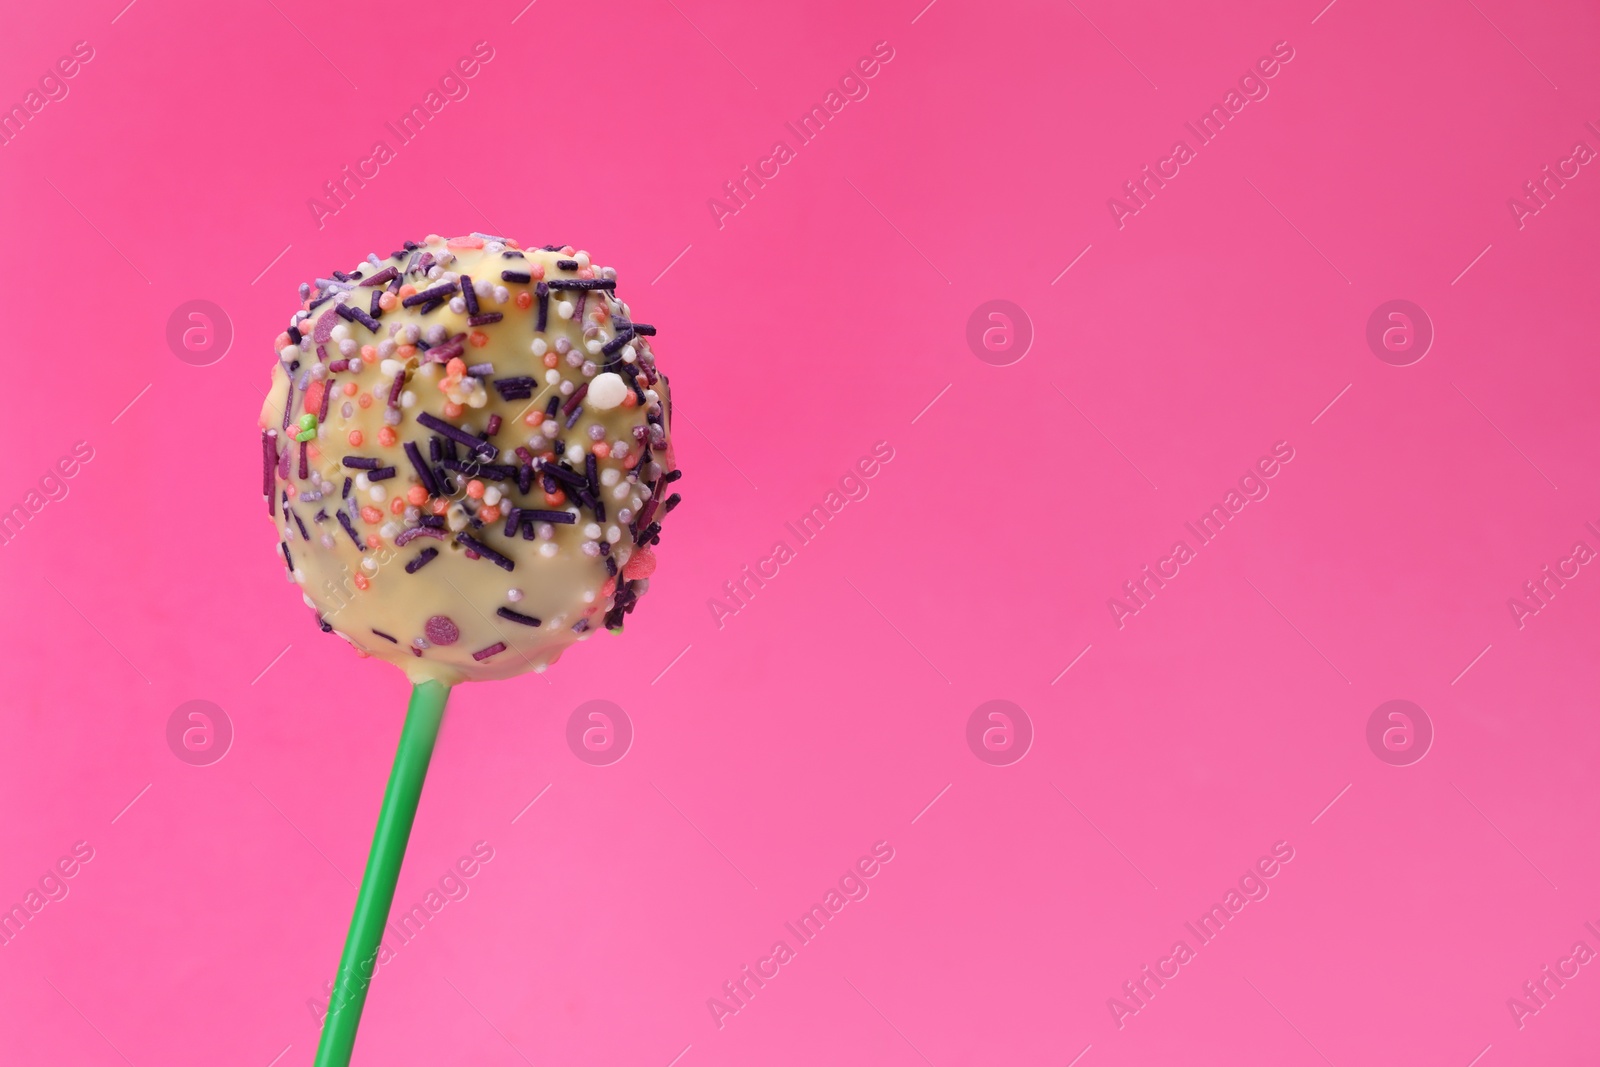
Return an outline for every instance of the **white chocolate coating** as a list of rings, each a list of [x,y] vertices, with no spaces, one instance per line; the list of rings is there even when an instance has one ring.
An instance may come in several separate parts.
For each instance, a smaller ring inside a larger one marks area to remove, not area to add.
[[[607,288],[549,290],[544,330],[538,330],[537,282],[614,284],[616,274],[572,249],[524,249],[498,238],[431,237],[412,252],[358,265],[349,278],[310,290],[295,325],[302,339],[281,335],[272,385],[262,410],[264,482],[282,556],[323,628],[402,668],[414,682],[500,679],[547,667],[570,645],[609,625],[618,629],[654,570],[653,527],[666,514],[673,470],[669,395],[645,334],[634,333],[628,308]],[[478,440],[495,415],[500,424],[484,445],[449,444],[428,415]],[[506,535],[508,513],[513,509],[571,514],[571,523],[528,519]],[[455,289],[427,313],[402,299],[453,282]],[[461,276],[471,277],[479,316],[503,316],[471,326],[471,302],[461,291]],[[375,292],[383,294],[374,332],[366,322]],[[493,554],[473,558],[473,541]],[[409,442],[430,474],[419,472]],[[552,397],[562,406],[547,418]]]

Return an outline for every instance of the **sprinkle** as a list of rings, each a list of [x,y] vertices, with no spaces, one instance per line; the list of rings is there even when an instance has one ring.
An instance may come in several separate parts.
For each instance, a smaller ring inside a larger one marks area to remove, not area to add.
[[[671,511],[681,503],[681,495],[677,493],[672,493],[665,501],[663,505],[663,513],[667,513]]]
[[[297,512],[291,510],[287,505],[287,495],[285,492],[285,511],[292,515],[298,527],[303,540],[310,541],[309,533],[303,521]]]
[[[343,488],[341,496],[341,499],[348,498],[352,485],[352,478],[347,476],[344,480]]]
[[[433,559],[438,555],[438,549],[430,546],[425,548],[413,559],[407,562],[405,569],[407,573],[414,573]]]
[[[468,315],[476,316],[479,311],[479,305],[477,295],[473,285],[473,281],[470,276],[462,274],[459,278],[462,296]]]
[[[372,469],[368,472],[368,479],[375,482],[385,480],[392,478],[396,475],[396,468],[392,466],[385,466]]]
[[[367,313],[358,307],[352,307],[343,303],[335,305],[335,309],[339,315],[347,320],[359,322],[375,333],[379,332],[381,328],[380,324]]]
[[[602,346],[602,355],[611,356],[618,352],[636,337],[635,328],[630,327],[620,331],[613,339]]]
[[[530,273],[522,271],[503,270],[501,274],[502,280],[515,283],[527,283],[531,281]]]
[[[541,461],[539,469],[541,473],[548,474],[569,485],[582,489],[587,489],[586,480],[581,476],[569,470],[564,466],[559,464]]]
[[[542,332],[546,330],[548,321],[549,283],[541,281],[534,287],[538,304],[538,309],[536,323],[536,332]]]
[[[371,287],[380,286],[400,275],[395,267],[389,266],[380,271],[369,278],[362,280],[359,284],[364,287]]]
[[[281,541],[280,545],[286,564],[288,570],[292,573],[294,569],[292,559],[288,545],[286,541]]]
[[[486,430],[486,435],[492,437],[500,430],[503,420],[499,414],[491,414],[488,420]]]
[[[528,376],[521,376],[507,378],[493,379],[492,383],[501,395],[503,400],[517,400],[530,398],[536,385],[535,379]]]
[[[424,411],[417,416],[418,423],[467,446],[470,450],[480,453],[491,461],[498,456],[499,450],[496,446],[473,436],[465,431]]]
[[[432,644],[448,646],[455,643],[460,637],[459,628],[450,617],[443,615],[434,615],[427,619],[424,626],[424,631],[427,638]]]
[[[655,326],[646,324],[636,323],[632,323],[631,326],[636,333],[646,336],[653,336],[657,334],[657,330]]]
[[[561,511],[530,509],[521,509],[520,513],[523,523],[542,522],[556,524],[575,524],[576,516],[569,511]]]
[[[498,566],[508,571],[514,570],[515,565],[514,561],[485,545],[481,542],[464,533],[459,533],[455,536],[457,542]]]
[[[478,326],[500,322],[503,318],[503,313],[497,312],[487,312],[479,314],[475,313],[470,316],[467,323],[472,326]]]
[[[584,381],[577,389],[561,409],[566,414],[574,414],[588,392],[590,383]]]
[[[299,478],[303,480],[309,477],[307,446],[307,440],[300,440],[298,472]]]
[[[397,547],[403,547],[419,537],[426,537],[438,540],[448,540],[447,535],[443,530],[425,525],[408,528],[397,535],[394,542]]]
[[[549,289],[560,290],[614,290],[616,284],[614,280],[589,279],[557,279],[545,283]]]
[[[373,628],[371,631],[374,635],[394,643],[398,644],[398,640],[394,637],[382,631]]]
[[[484,362],[467,366],[467,372],[476,377],[486,377],[493,372],[494,368],[492,363],[488,362]]]
[[[501,606],[496,612],[499,617],[528,626],[537,627],[542,624],[540,619],[526,615],[506,607]]]
[[[418,475],[423,487],[430,496],[443,495],[436,484],[431,470],[422,459],[419,449],[415,442],[407,441],[404,446],[406,454]],[[435,444],[434,452],[438,450]]]
[[[366,549],[355,529],[347,513],[341,509],[336,514],[341,525],[349,535],[352,540],[361,551],[365,553]]]
[[[578,270],[579,264],[576,260],[568,259],[561,259],[556,261],[557,268],[565,270]]]
[[[413,307],[434,302],[442,303],[449,295],[455,292],[458,286],[458,282],[450,282],[419,292],[407,297],[402,300],[402,307]]]
[[[276,511],[276,502],[272,493],[274,482],[274,469],[277,465],[276,444],[275,445],[276,431],[272,430],[264,430],[262,435],[263,457],[263,488],[264,494],[269,504],[269,515],[274,515]]]
[[[497,642],[497,643],[473,654],[474,661],[482,661],[506,650],[507,646],[504,642]]]
[[[345,456],[341,462],[344,467],[363,470],[375,470],[381,466],[381,461],[376,459],[352,456]]]

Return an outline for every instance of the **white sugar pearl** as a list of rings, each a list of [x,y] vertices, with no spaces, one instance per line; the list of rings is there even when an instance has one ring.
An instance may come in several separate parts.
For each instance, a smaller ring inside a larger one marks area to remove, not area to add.
[[[566,461],[575,465],[582,465],[585,454],[581,445],[575,443],[569,445],[564,455]]]
[[[342,341],[350,338],[350,329],[345,323],[341,322],[334,325],[331,331],[331,336],[334,341]]]
[[[486,298],[490,296],[495,287],[493,282],[485,278],[479,278],[474,281],[474,292],[481,298]]]
[[[379,567],[376,559],[372,557],[367,557],[362,560],[362,568],[370,573],[375,573]]]
[[[614,487],[611,494],[614,500],[622,500],[627,499],[630,493],[630,486],[625,483],[621,483]]]
[[[629,344],[622,349],[621,355],[624,362],[629,363],[636,363],[637,355],[633,345]]]
[[[417,400],[416,394],[410,390],[406,390],[401,393],[400,401],[402,408],[408,409],[414,406]]]
[[[615,486],[619,481],[621,477],[619,469],[613,467],[605,469],[601,473],[600,479],[602,484],[607,487]]]
[[[591,259],[588,253],[584,251],[579,251],[573,258],[578,263],[580,268],[589,266],[591,263]]]
[[[365,367],[365,361],[358,357],[350,360],[348,369],[350,373],[357,374],[361,373]]]
[[[355,475],[354,480],[355,488],[364,491],[370,486],[368,475],[363,471]]]
[[[299,353],[298,347],[293,345],[287,345],[279,351],[280,360],[286,363],[291,362],[298,357]]]
[[[555,534],[554,525],[550,523],[539,523],[535,525],[535,533],[538,540],[547,541],[553,540]]]
[[[378,344],[377,349],[379,356],[385,359],[392,358],[397,348],[396,343],[391,339],[385,339]]]
[[[593,408],[599,410],[610,410],[620,405],[628,394],[629,389],[620,376],[612,372],[603,372],[591,380],[587,395],[587,403]]]
[[[544,379],[547,385],[555,385],[562,379],[559,370],[552,368],[545,371]]]
[[[595,599],[595,594],[593,590],[585,590],[582,598],[585,603],[593,603]]]
[[[606,540],[614,545],[620,540],[622,532],[619,527],[612,525],[606,530]]]
[[[449,310],[454,313],[461,314],[465,312],[466,306],[464,299],[458,296],[451,299],[448,304]]]
[[[585,525],[582,532],[584,537],[591,540],[600,538],[601,530],[598,524],[590,523]]]
[[[540,544],[539,549],[540,555],[547,558],[555,556],[559,550],[557,544],[551,540]]]
[[[592,355],[598,354],[602,351],[603,343],[598,339],[592,339],[585,342],[585,347],[588,353]]]
[[[523,592],[517,588],[512,588],[507,590],[507,599],[513,603],[520,602],[523,598]]]
[[[575,308],[574,304],[568,301],[559,301],[556,307],[556,310],[559,317],[564,320],[570,320],[574,314]]]
[[[356,341],[348,338],[338,342],[338,348],[341,355],[348,357],[352,356],[359,352],[360,348]]]
[[[485,489],[483,500],[485,504],[491,506],[498,505],[502,498],[502,492],[497,486],[491,486]]]
[[[544,338],[535,338],[531,343],[531,350],[533,355],[538,356],[543,356],[548,349],[548,345]]]
[[[505,304],[510,298],[510,291],[504,286],[496,285],[492,287],[492,297],[496,303]]]
[[[565,397],[570,397],[575,390],[576,386],[570,381],[563,380],[558,387],[560,394]]]
[[[380,503],[387,499],[387,490],[382,484],[376,484],[371,486],[368,492],[368,496],[371,501],[375,503]]]
[[[382,374],[391,379],[398,375],[403,369],[404,365],[400,361],[392,359],[382,359],[379,365]]]
[[[386,540],[392,540],[399,532],[399,528],[394,522],[386,522],[380,527],[379,534]]]
[[[554,438],[560,430],[560,424],[552,419],[544,422],[541,426],[541,430],[546,438]]]

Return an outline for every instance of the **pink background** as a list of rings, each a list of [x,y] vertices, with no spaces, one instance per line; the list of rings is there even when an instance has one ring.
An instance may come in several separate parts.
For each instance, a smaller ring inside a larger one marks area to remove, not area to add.
[[[1521,629],[1506,602],[1600,524],[1593,326],[1600,178],[1587,166],[1520,229],[1506,201],[1600,125],[1596,10],[1578,2],[1021,3],[740,4],[700,0],[395,7],[97,1],[76,11],[18,5],[0,44],[6,106],[82,39],[95,55],[0,153],[9,252],[6,447],[0,506],[9,510],[80,440],[95,457],[1,552],[5,744],[0,749],[0,903],[19,901],[78,840],[95,856],[0,954],[0,1063],[309,1065],[318,1034],[312,1001],[336,964],[406,696],[400,674],[318,634],[281,574],[255,484],[255,416],[296,283],[435,230],[575,242],[616,267],[678,393],[685,504],[666,526],[660,573],[624,638],[583,645],[547,676],[462,688],[453,698],[398,893],[411,904],[480,839],[495,857],[375,981],[355,1057],[363,1064],[1444,1064],[1569,1064],[1593,1049],[1600,976],[1588,965],[1520,1028],[1506,1002],[1600,927],[1595,641],[1600,581],[1587,566]],[[895,851],[870,888],[720,1029],[706,1005],[879,840]],[[1120,630],[1107,604],[1279,440],[1295,450],[1270,487]],[[895,51],[869,88],[720,229],[706,203],[882,40]],[[1281,40],[1295,58],[1121,230],[1106,203]],[[1108,1004],[1280,840],[1295,850],[1270,887],[1120,1028]],[[720,629],[708,604],[880,440],[895,456],[827,528]],[[320,230],[307,203],[480,40],[495,57]],[[591,698],[622,705],[637,735],[620,763],[580,763],[564,742],[568,714]],[[1391,298],[1420,304],[1437,334],[1420,363],[1391,367],[1367,348],[1367,318]],[[1420,763],[1392,767],[1367,747],[1367,718],[1391,698],[1423,707],[1437,737]],[[1036,734],[1021,762],[991,767],[967,748],[968,716],[992,698],[1019,704]],[[1021,362],[993,367],[967,347],[968,316],[990,298],[1021,305],[1036,336]],[[223,707],[236,736],[221,762],[191,767],[167,747],[167,718],[192,698]],[[168,349],[167,318],[193,298],[222,306],[236,338],[220,362],[194,367]]]

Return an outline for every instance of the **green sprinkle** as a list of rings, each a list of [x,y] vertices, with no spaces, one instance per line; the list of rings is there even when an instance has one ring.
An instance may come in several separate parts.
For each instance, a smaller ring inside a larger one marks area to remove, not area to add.
[[[295,435],[295,440],[299,442],[307,442],[312,440],[316,437],[316,433],[315,429],[307,429],[299,432]]]
[[[303,431],[309,430],[313,431],[317,428],[318,420],[316,414],[312,413],[306,413],[300,417],[299,422],[300,429]]]

